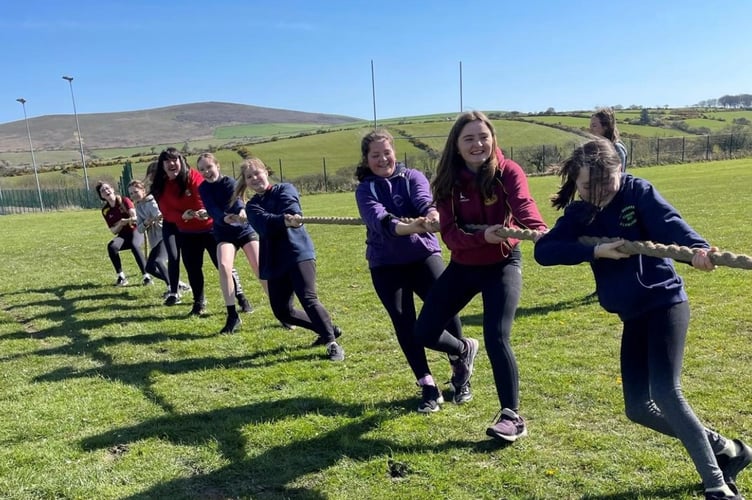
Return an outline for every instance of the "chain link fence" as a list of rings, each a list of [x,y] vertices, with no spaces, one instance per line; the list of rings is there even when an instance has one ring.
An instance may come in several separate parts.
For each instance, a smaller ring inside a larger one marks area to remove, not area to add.
[[[622,138],[628,152],[628,168],[657,165],[752,157],[752,133],[740,132],[731,134],[699,135],[676,137]],[[356,165],[352,158],[321,157],[314,159],[263,158],[275,174],[275,179],[294,183],[300,192],[307,193],[340,192],[353,191],[357,184],[354,175]],[[89,193],[84,189],[41,189],[42,208],[39,193],[34,189],[0,189],[0,215],[5,214],[77,208],[99,208],[101,203],[93,189]],[[528,175],[540,175],[548,173],[570,155],[573,149],[587,140],[584,136],[580,142],[561,145],[542,145],[504,149],[504,155],[520,164]],[[420,170],[431,178],[435,171],[441,152],[429,146],[423,146],[418,153],[400,155],[400,160],[410,167]],[[415,145],[437,144],[434,136],[408,138],[396,135],[398,152],[400,141],[408,140]],[[128,180],[134,178],[130,162],[125,162],[118,192],[125,193]],[[230,175],[237,175],[233,163],[226,173]],[[313,171],[311,164],[322,165],[318,171]],[[296,172],[309,172],[302,175]]]

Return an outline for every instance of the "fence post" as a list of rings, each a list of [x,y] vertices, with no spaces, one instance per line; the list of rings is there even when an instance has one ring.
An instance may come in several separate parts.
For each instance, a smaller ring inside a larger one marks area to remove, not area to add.
[[[656,164],[660,164],[660,139],[658,136],[656,139]]]
[[[684,163],[685,159],[685,136],[682,136],[682,150],[681,159],[681,163]]]
[[[709,159],[710,149],[710,134],[706,135],[706,145],[705,160],[707,161]]]
[[[280,182],[284,182],[282,171],[282,162],[281,158],[278,158]]]
[[[324,191],[326,192],[328,191],[327,186],[327,179],[326,162],[326,158],[324,157],[322,157],[323,168],[324,186]]]
[[[629,140],[630,147],[629,148],[629,152],[627,160],[627,164],[630,165],[632,165],[633,150],[634,150],[633,144],[633,140],[631,137]]]
[[[514,161],[514,148],[512,147],[510,147],[509,152],[510,150],[510,155],[509,159],[513,161]]]

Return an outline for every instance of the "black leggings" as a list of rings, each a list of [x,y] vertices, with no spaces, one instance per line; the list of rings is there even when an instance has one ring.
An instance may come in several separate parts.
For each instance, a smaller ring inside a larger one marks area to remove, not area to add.
[[[212,262],[216,268],[218,265],[216,251],[217,244],[211,232],[194,233],[178,232],[177,239],[183,261],[193,293],[194,302],[205,302],[205,283],[203,271],[203,262],[204,250],[208,253]]]
[[[119,254],[120,251],[131,250],[131,251],[142,274],[146,273],[146,264],[143,252],[141,246],[144,240],[139,233],[135,233],[131,231],[124,231],[108,243],[107,248],[108,255],[117,274],[123,272],[122,263]]]
[[[424,260],[408,264],[398,265],[388,265],[371,268],[370,272],[375,291],[387,311],[394,327],[398,342],[417,380],[431,374],[426,357],[424,344],[414,335],[416,316],[414,293],[424,301],[430,289],[444,270],[444,262],[440,254],[433,254]],[[455,314],[444,327],[448,334],[456,338],[462,338],[462,329],[459,317]]]
[[[690,317],[689,306],[686,301],[675,305],[651,311],[641,316],[624,322],[621,349],[621,371],[626,415],[632,421],[666,435],[679,439],[687,450],[706,488],[718,487],[723,484],[723,477],[714,454],[722,450],[726,442],[725,438],[703,426],[684,397],[680,379],[687,331]]]
[[[166,282],[169,288],[169,282],[168,271],[165,263],[167,258],[164,243],[165,242],[161,241],[153,246],[150,251],[146,263],[146,271],[151,274],[156,278]]]
[[[174,294],[178,294],[178,287],[180,272],[180,259],[181,255],[180,248],[177,241],[178,229],[176,224],[165,221],[163,221],[162,232],[163,238],[162,242],[167,255],[168,283],[170,287],[170,292]]]
[[[299,326],[316,332],[319,336],[328,341],[334,341],[334,331],[330,316],[318,299],[316,287],[316,267],[315,260],[311,259],[293,265],[284,275],[273,278],[267,280],[270,305],[273,313],[278,320],[287,324]],[[304,310],[295,309],[293,301],[296,295]]]
[[[462,343],[443,329],[450,319],[459,312],[480,292],[483,300],[483,330],[485,346],[491,365],[498,397],[502,408],[508,408],[516,411],[519,407],[519,379],[517,362],[511,346],[511,330],[520,296],[522,283],[521,268],[521,255],[519,249],[515,248],[508,259],[499,263],[487,265],[464,265],[451,261],[430,291],[416,322],[416,335],[426,347],[453,355],[460,355],[463,350]]]

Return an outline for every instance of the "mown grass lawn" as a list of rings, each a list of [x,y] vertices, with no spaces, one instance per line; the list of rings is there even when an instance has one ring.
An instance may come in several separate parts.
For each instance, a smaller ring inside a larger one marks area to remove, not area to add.
[[[348,356],[344,363],[328,363],[321,348],[309,348],[313,333],[279,328],[245,262],[237,262],[256,312],[245,316],[239,335],[217,336],[225,318],[215,271],[206,264],[210,316],[200,319],[186,319],[191,300],[170,309],[161,305],[162,286],[113,288],[114,274],[104,251],[109,235],[98,210],[0,216],[0,497],[12,499],[262,499],[441,498],[464,499],[700,499],[699,477],[679,443],[629,423],[623,413],[618,363],[620,323],[586,298],[594,284],[586,266],[542,268],[533,262],[530,242],[523,243],[525,287],[512,338],[520,368],[522,413],[528,420],[530,436],[506,448],[484,436],[498,408],[487,357],[479,356],[473,381],[474,401],[460,407],[447,403],[437,415],[417,415],[418,393],[389,323],[373,292],[364,256],[363,226],[307,225],[317,247],[320,297],[344,332],[341,340]],[[680,264],[693,309],[684,373],[685,394],[703,421],[729,436],[752,440],[752,346],[752,275],[746,270],[723,268],[704,274]],[[712,244],[737,253],[752,254],[750,219],[752,163],[748,160],[638,169],[633,173],[648,178]],[[357,216],[352,193],[303,196],[306,216]],[[531,188],[549,224],[557,216],[545,203],[558,184],[555,177],[530,178]],[[466,335],[482,339],[480,301],[476,299],[461,314]],[[435,376],[442,383],[450,377],[447,360],[432,352],[429,356]],[[137,269],[130,255],[122,254],[127,273],[138,283]],[[748,471],[738,481],[743,492],[752,488]]]

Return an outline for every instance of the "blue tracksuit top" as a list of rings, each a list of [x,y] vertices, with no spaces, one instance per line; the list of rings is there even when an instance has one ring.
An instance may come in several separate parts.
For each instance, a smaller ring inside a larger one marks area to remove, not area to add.
[[[360,215],[366,226],[366,257],[370,268],[386,265],[401,265],[424,260],[430,255],[440,253],[438,238],[433,233],[415,234],[402,236],[396,235],[395,228],[399,218],[414,218],[426,215],[432,204],[432,197],[428,181],[422,173],[399,164],[392,175],[388,178],[372,175],[365,177],[356,188],[355,196]]]
[[[596,283],[596,289],[601,306],[607,311],[618,314],[623,321],[633,318],[655,309],[672,305],[687,300],[682,279],[676,272],[671,259],[636,255],[620,260],[593,258],[594,245],[579,243],[577,237],[584,236],[611,237],[634,241],[651,241],[667,245],[672,244],[694,248],[709,248],[709,244],[683,220],[677,210],[667,202],[649,182],[626,174],[622,174],[620,190],[608,205],[597,212],[592,204],[582,201],[575,201],[568,206],[553,228],[536,243],[534,252],[535,260],[542,265],[574,265],[584,262],[590,262]]]
[[[284,214],[302,214],[299,198],[299,194],[294,186],[288,183],[273,184],[262,194],[255,194],[246,205],[246,213],[251,224],[256,230],[260,237],[260,248],[259,263],[261,279],[272,279],[282,276],[287,273],[289,269],[298,263],[307,260],[315,259],[315,253],[313,243],[304,226],[297,228],[289,228],[285,226]]]
[[[249,224],[236,225],[227,224],[224,220],[225,214],[238,214],[243,207],[243,203],[239,199],[230,205],[237,182],[229,176],[222,176],[214,182],[203,181],[199,186],[199,193],[206,209],[213,220],[213,235],[217,241],[226,241],[230,242],[254,233],[254,228]]]

